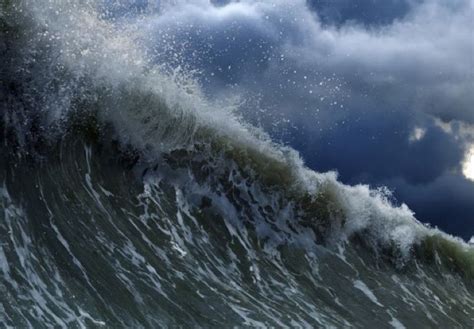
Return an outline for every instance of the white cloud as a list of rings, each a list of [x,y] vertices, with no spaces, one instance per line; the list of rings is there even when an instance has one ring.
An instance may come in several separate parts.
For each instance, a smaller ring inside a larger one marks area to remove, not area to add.
[[[421,127],[415,127],[410,135],[409,140],[411,142],[415,142],[419,141],[424,137],[426,133],[426,129]]]
[[[463,163],[462,170],[465,177],[473,181],[474,181],[474,144],[466,153],[466,155]]]

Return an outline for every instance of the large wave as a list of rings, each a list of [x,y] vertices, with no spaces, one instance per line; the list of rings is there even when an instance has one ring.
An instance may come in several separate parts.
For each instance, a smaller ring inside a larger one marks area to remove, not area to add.
[[[273,142],[264,132],[242,121],[235,105],[209,100],[189,73],[157,66],[140,45],[140,32],[131,25],[115,23],[99,5],[92,1],[35,2],[2,0],[1,4],[2,144],[0,203],[3,210],[0,225],[0,255],[3,325],[19,326],[220,326],[232,324],[255,327],[354,326],[467,326],[473,319],[474,250],[461,240],[419,223],[406,205],[394,206],[389,192],[383,189],[374,190],[365,185],[349,186],[339,183],[335,173],[317,173],[307,168],[296,151]]]

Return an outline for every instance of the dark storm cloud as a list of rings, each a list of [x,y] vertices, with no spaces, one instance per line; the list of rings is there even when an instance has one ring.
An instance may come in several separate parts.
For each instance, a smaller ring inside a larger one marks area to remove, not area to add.
[[[432,114],[449,120],[456,119],[474,122],[472,83],[472,55],[473,51],[472,32],[472,3],[467,1],[454,1],[458,6],[448,6],[441,0],[431,0],[417,5],[399,21],[375,30],[349,24],[339,28],[322,26],[303,1],[266,3],[243,1],[216,8],[206,1],[196,1],[166,11],[162,17],[149,25],[157,54],[166,53],[167,61],[171,51],[181,61],[204,71],[206,79],[212,76],[224,83],[237,82],[244,86],[255,84],[258,78],[267,78],[258,82],[262,94],[289,96],[313,102],[328,94],[327,85],[320,85],[321,79],[333,76],[347,87],[339,91],[339,97],[353,96],[352,108],[366,106],[366,98],[372,98],[374,104],[387,103],[404,110]]]
[[[196,69],[203,73],[198,76],[207,92],[215,98],[232,90],[246,97],[253,95],[260,100],[260,111],[256,111],[254,102],[242,108],[247,118],[262,125],[265,129],[301,151],[308,164],[318,170],[337,169],[345,182],[365,182],[376,185],[384,184],[397,189],[396,195],[416,210],[422,220],[432,220],[442,226],[441,217],[456,209],[458,223],[472,223],[474,194],[463,195],[471,192],[473,183],[452,172],[458,172],[468,143],[472,143],[472,135],[461,135],[439,128],[438,119],[469,124],[474,124],[474,39],[473,0],[350,0],[326,1],[320,0],[272,1],[215,1],[195,0],[165,8],[152,19],[141,22],[141,30],[146,30],[145,41],[158,62]],[[450,195],[440,189],[440,185],[449,186]],[[426,206],[432,200],[442,200],[438,201],[432,209]],[[455,233],[460,226],[447,224]]]
[[[423,128],[406,126],[411,120],[396,112],[388,113],[378,113],[361,119],[355,124],[346,124],[330,130],[315,141],[309,136],[294,144],[299,145],[305,155],[308,164],[321,170],[338,170],[343,180],[355,183],[368,180],[372,183],[392,177],[403,177],[409,184],[423,184],[432,181],[441,175],[448,169],[457,167],[463,155],[463,149],[453,137],[429,121],[423,123]],[[416,141],[415,130],[419,128],[420,139]]]
[[[340,25],[350,21],[368,25],[379,25],[392,23],[395,19],[400,19],[407,15],[412,6],[423,0],[386,0],[382,1],[366,0],[308,0],[309,7],[313,9],[317,12],[323,23],[328,24],[335,24]]]

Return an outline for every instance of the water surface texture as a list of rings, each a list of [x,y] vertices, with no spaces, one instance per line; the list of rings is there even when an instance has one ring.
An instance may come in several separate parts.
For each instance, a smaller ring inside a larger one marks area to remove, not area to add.
[[[232,104],[211,101],[184,68],[172,71],[150,59],[134,26],[116,22],[105,8],[93,1],[0,1],[0,30],[1,76],[0,97],[0,323],[2,327],[35,328],[157,328],[161,327],[208,328],[244,327],[255,328],[470,328],[474,322],[474,249],[462,240],[420,223],[406,205],[393,205],[387,189],[371,189],[365,185],[348,186],[338,182],[336,173],[320,173],[307,169],[297,151],[277,143],[260,129],[244,122]],[[148,18],[137,3],[135,14]]]

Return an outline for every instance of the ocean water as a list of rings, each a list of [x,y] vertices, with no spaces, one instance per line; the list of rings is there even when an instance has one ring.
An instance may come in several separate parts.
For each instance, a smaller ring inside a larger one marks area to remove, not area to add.
[[[93,1],[1,1],[0,24],[1,83],[0,234],[0,321],[1,327],[132,328],[183,327],[315,328],[471,328],[474,322],[474,248],[461,240],[418,222],[408,207],[392,205],[390,193],[384,189],[374,190],[365,185],[348,186],[338,182],[336,173],[318,173],[306,168],[298,153],[271,140],[266,133],[242,121],[233,105],[217,104],[204,95],[192,77],[182,70],[172,72],[154,64],[140,44],[138,32],[132,27],[114,24]]]

